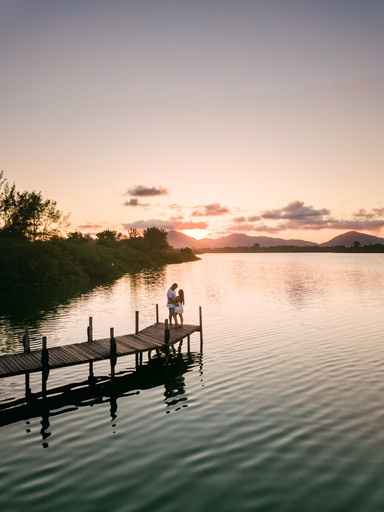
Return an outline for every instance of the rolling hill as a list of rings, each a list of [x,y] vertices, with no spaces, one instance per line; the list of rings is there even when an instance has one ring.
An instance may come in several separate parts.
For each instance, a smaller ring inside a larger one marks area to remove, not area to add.
[[[177,231],[170,231],[168,234],[168,242],[175,248],[189,247],[194,250],[213,249],[228,247],[251,247],[256,244],[258,244],[262,247],[291,246],[304,247],[316,246],[318,244],[311,242],[302,240],[290,239],[286,239],[264,236],[251,236],[240,233],[236,233],[217,238],[206,238],[199,240],[195,239]]]
[[[328,241],[321,244],[303,240],[293,239],[287,239],[265,236],[251,236],[241,233],[235,233],[217,238],[206,238],[198,240],[177,231],[168,231],[168,242],[175,248],[189,247],[194,250],[199,251],[211,249],[251,247],[257,243],[261,247],[295,246],[296,247],[335,247],[339,246],[352,247],[355,242],[359,242],[360,246],[379,244],[384,244],[384,238],[379,237],[355,231],[350,231],[337,236]]]
[[[350,231],[337,236],[326,242],[321,244],[322,247],[334,247],[339,246],[352,247],[356,241],[362,246],[378,244],[384,244],[384,238],[379,237],[355,231]]]

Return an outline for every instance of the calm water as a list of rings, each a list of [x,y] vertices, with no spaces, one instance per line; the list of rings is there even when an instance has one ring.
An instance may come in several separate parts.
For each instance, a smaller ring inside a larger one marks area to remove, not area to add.
[[[204,254],[202,261],[170,266],[162,272],[123,277],[111,286],[97,289],[51,311],[29,312],[24,319],[16,310],[0,317],[1,352],[16,349],[20,333],[27,321],[35,339],[46,334],[51,345],[84,339],[88,315],[94,315],[96,337],[105,337],[113,325],[117,334],[133,330],[135,309],[141,310],[141,325],[154,321],[154,303],[162,303],[166,286],[175,280],[183,285],[187,297],[186,321],[197,324],[199,303],[203,306],[205,332],[203,357],[198,354],[198,335],[194,335],[192,346],[194,353],[182,368],[154,378],[150,370],[141,384],[129,382],[117,398],[93,399],[49,412],[47,416],[18,421],[0,427],[0,511],[13,511],[207,511],[377,511],[384,510],[383,478],[384,464],[384,256],[372,254]],[[86,378],[88,366],[51,371],[48,387]],[[15,378],[1,381],[0,403],[22,395],[23,379]],[[123,372],[133,366],[130,357],[119,360],[117,369]],[[108,365],[102,362],[95,365],[97,375],[107,375]],[[40,380],[37,376],[31,384],[38,391]]]

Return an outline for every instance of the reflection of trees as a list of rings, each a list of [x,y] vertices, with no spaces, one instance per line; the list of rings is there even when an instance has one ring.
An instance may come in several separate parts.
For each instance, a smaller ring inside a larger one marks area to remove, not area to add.
[[[85,296],[91,292],[92,288],[83,289],[82,291],[68,289],[53,293],[48,288],[40,289],[36,289],[32,288],[28,291],[24,290],[22,294],[17,290],[11,294],[0,294],[0,333],[1,337],[0,348],[0,352],[9,352],[21,350],[20,342],[25,330],[28,329],[32,346],[36,343],[40,344],[41,338],[41,325],[47,318],[56,315],[59,309],[67,306],[83,295]],[[113,293],[113,282],[94,289],[94,293],[102,293],[107,295]]]

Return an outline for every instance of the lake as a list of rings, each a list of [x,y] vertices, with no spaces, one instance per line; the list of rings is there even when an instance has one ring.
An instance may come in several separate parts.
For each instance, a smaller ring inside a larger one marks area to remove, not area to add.
[[[129,383],[118,398],[89,400],[73,406],[52,410],[45,416],[16,421],[0,427],[0,510],[6,512],[82,511],[120,512],[135,511],[178,512],[218,510],[222,512],[247,511],[384,511],[382,476],[384,472],[384,254],[260,254],[206,254],[200,261],[169,266],[162,270],[124,276],[111,285],[97,288],[56,307],[25,307],[29,297],[22,297],[23,310],[3,304],[0,314],[0,352],[6,353],[20,348],[19,340],[24,328],[29,326],[34,342],[46,334],[49,346],[85,340],[88,315],[94,316],[94,337],[106,337],[113,326],[117,335],[134,331],[134,311],[139,309],[141,326],[154,322],[155,304],[160,303],[161,318],[165,318],[164,294],[174,280],[182,286],[186,294],[185,322],[198,324],[198,305],[203,307],[204,353],[199,355],[199,334],[192,335],[192,356],[184,356],[183,368],[153,378],[150,369],[142,384]],[[48,388],[87,378],[87,365],[50,371]],[[24,377],[1,380],[0,404],[24,394]],[[118,360],[117,371],[126,372],[133,366],[132,356]],[[108,363],[95,363],[95,374],[108,375]],[[32,390],[40,390],[41,376],[32,377]]]

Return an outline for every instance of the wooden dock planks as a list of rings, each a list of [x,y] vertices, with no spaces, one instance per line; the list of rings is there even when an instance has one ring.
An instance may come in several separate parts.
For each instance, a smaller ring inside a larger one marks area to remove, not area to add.
[[[103,339],[48,348],[49,364],[50,369],[87,363],[94,361],[110,359],[110,338]],[[165,327],[164,323],[157,323],[143,329],[136,334],[132,334],[115,337],[116,343],[116,356],[121,356],[144,352],[157,349],[164,345],[164,333]],[[0,356],[0,378],[14,376],[30,372],[42,371],[42,350],[33,350],[28,353],[22,353]],[[171,327],[169,344],[174,344],[195,332],[200,331],[200,325],[185,325],[181,328]]]

